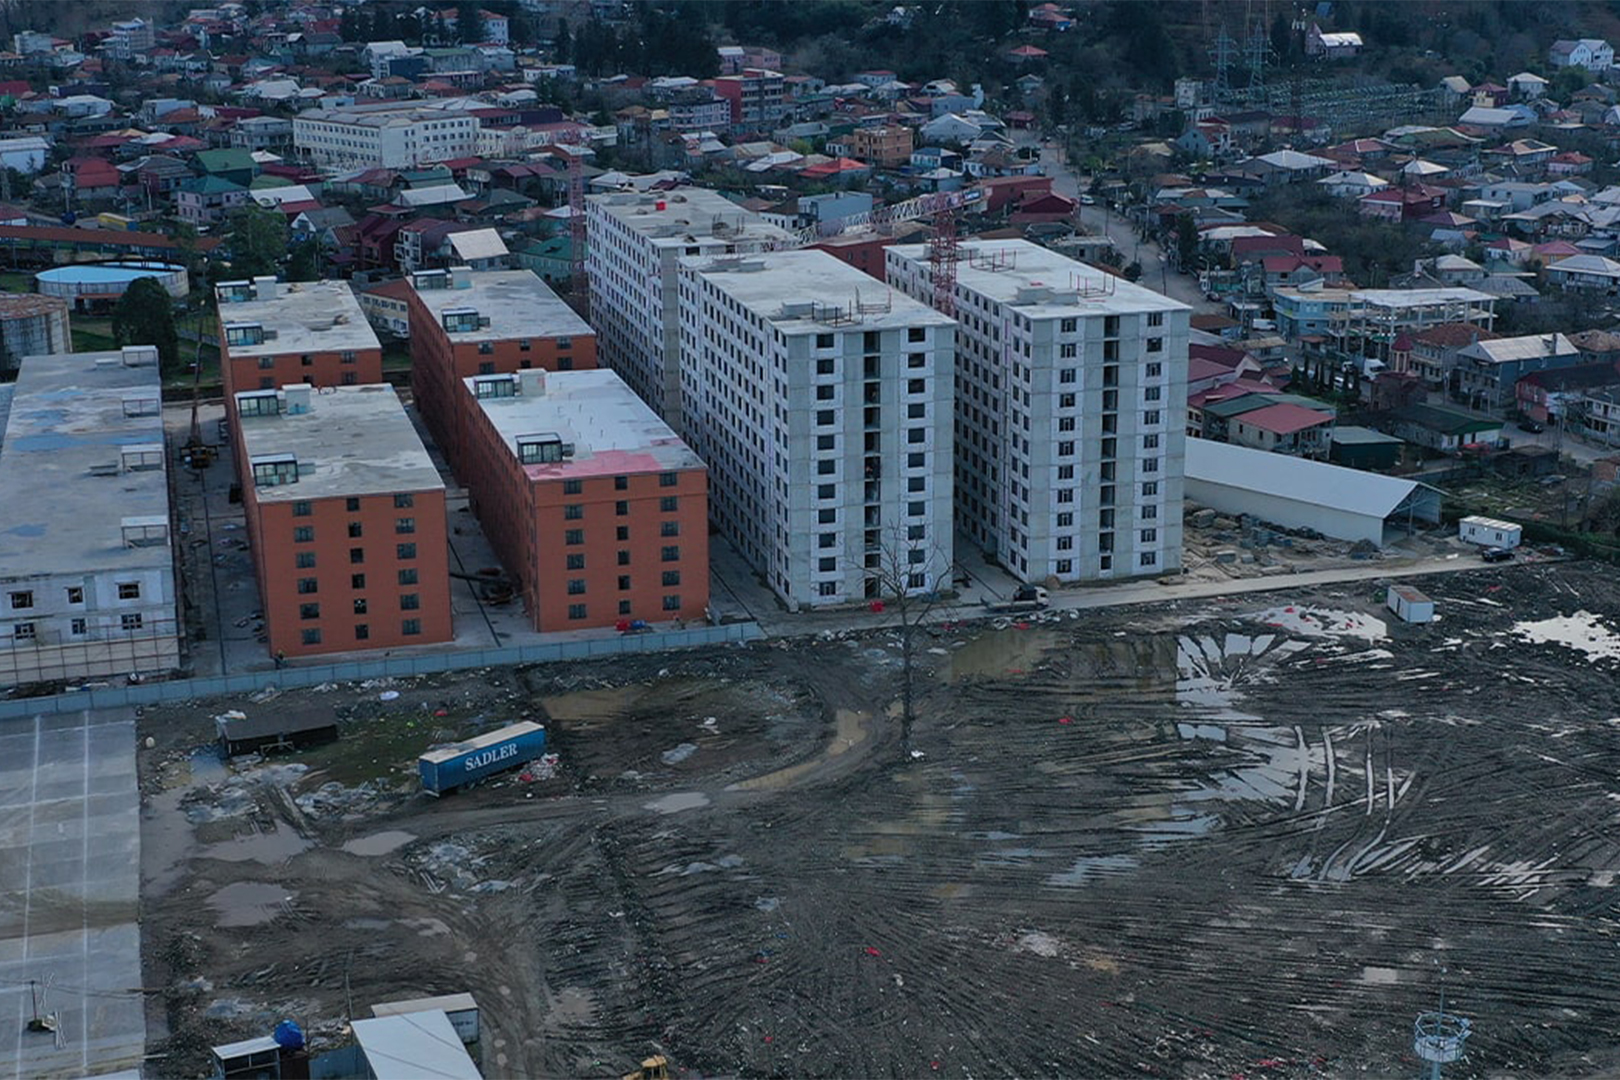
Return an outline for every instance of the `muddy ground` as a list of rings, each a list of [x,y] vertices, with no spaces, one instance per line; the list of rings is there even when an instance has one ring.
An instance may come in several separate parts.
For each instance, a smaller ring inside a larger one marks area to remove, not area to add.
[[[1439,623],[1398,624],[1373,585],[1101,612],[1068,621],[932,631],[919,645],[917,760],[902,755],[893,713],[900,663],[893,633],[297,692],[268,702],[204,701],[144,715],[143,925],[155,1044],[165,1075],[202,1075],[208,1043],[260,1034],[290,1015],[327,1046],[374,1001],[471,990],[482,1007],[486,1076],[617,1076],[650,1051],[668,1052],[683,1076],[1298,1076],[1414,1074],[1410,1025],[1439,995],[1475,1023],[1467,1060],[1447,1076],[1599,1075],[1616,1066],[1620,755],[1620,591],[1610,567],[1573,564],[1462,573],[1417,583],[1439,602]],[[525,717],[545,721],[561,767],[552,779],[505,778],[438,801],[416,794],[412,760],[424,746]],[[344,738],[326,748],[225,769],[203,752],[215,712],[316,705],[338,711]]]

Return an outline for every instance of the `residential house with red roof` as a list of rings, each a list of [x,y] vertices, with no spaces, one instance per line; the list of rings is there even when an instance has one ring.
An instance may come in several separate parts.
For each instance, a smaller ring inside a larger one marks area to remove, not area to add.
[[[1272,452],[1325,461],[1330,448],[1335,415],[1290,402],[1280,402],[1234,416],[1230,421],[1230,443]]]

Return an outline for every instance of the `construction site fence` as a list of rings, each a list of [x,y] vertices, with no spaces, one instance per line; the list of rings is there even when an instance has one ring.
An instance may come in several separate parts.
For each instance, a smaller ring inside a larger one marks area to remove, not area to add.
[[[727,624],[468,651],[451,651],[399,657],[380,657],[338,663],[290,666],[277,670],[89,688],[54,695],[0,700],[0,722],[32,718],[38,715],[140,706],[208,697],[253,694],[269,688],[288,690],[326,684],[389,678],[407,678],[436,673],[492,667],[593,659],[754,641],[764,637],[756,622]]]

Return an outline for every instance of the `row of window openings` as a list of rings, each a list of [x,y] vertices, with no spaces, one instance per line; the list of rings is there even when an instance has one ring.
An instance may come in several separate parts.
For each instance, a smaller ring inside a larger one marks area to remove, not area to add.
[[[259,381],[258,390],[272,390],[277,388],[277,379],[272,376],[262,376]],[[340,385],[349,386],[358,385],[358,379],[354,372],[343,372]],[[305,375],[301,380],[304,385],[314,386],[314,377]]]
[[[564,520],[580,520],[584,518],[584,504],[564,504]],[[666,496],[659,499],[659,512],[676,512],[678,508],[678,496]],[[616,501],[615,506],[615,515],[620,517],[629,516],[629,501]]]
[[[260,370],[270,370],[274,368],[276,362],[274,357],[259,357],[256,364]],[[340,360],[342,364],[357,364],[357,354],[352,351],[344,351],[341,355]],[[299,364],[303,367],[314,367],[314,356],[310,354],[301,354]],[[227,345],[234,343],[228,340]]]
[[[35,594],[33,590],[17,590],[9,593],[9,602],[12,610],[27,610],[35,607]],[[141,598],[141,586],[139,582],[120,582],[116,584],[117,598],[121,600],[132,600]],[[83,587],[65,587],[66,602],[70,604],[80,604],[86,601]]]
[[[578,479],[564,480],[564,493],[572,495],[582,494],[583,489],[583,481]],[[672,487],[678,485],[678,474],[673,472],[659,473],[659,487]],[[627,491],[629,484],[629,477],[624,475],[614,476],[614,491]],[[676,497],[670,496],[661,498],[661,510],[668,512],[677,509]],[[620,506],[626,505],[619,502]]]
[[[863,390],[864,403],[870,405],[881,404],[881,385],[874,382],[866,385]],[[832,401],[836,398],[837,384],[822,384],[815,387],[815,397],[817,401]],[[907,381],[906,394],[923,394],[927,392],[925,379],[914,378]]]
[[[661,586],[666,587],[675,587],[681,585],[681,572],[677,570],[666,570],[661,573]],[[566,588],[568,595],[584,595],[587,591],[587,580],[580,578],[568,579]],[[623,592],[632,590],[632,575],[618,575],[617,580],[617,590]]]
[[[12,625],[12,639],[27,641],[36,640],[38,635],[36,623],[31,622],[23,622]],[[124,631],[141,630],[144,626],[144,617],[138,613],[127,613],[120,616],[120,629]],[[75,617],[70,620],[69,633],[74,636],[82,636],[88,633],[87,619],[83,617]]]
[[[392,496],[393,507],[398,508],[412,508],[414,504],[414,495],[410,493],[397,493]],[[293,503],[293,515],[300,517],[311,516],[313,512],[312,502],[299,500]],[[359,512],[361,508],[361,499],[357,497],[348,497],[345,501],[346,512]]]
[[[301,643],[306,646],[319,645],[323,643],[323,632],[321,628],[306,628],[301,631]],[[410,618],[401,621],[401,635],[406,636],[418,636],[422,632],[420,619]],[[354,639],[358,641],[370,640],[369,624],[355,624],[354,629]]]
[[[298,578],[297,593],[307,595],[319,592],[319,578]],[[418,570],[412,568],[397,571],[397,581],[400,586],[416,585],[419,580]],[[366,589],[367,575],[363,573],[350,574],[350,587],[354,590]],[[365,601],[361,599],[355,602],[362,605]]]
[[[865,356],[863,363],[863,377],[868,380],[874,380],[882,377],[880,357],[874,356]],[[837,360],[833,358],[820,358],[815,361],[815,374],[821,378],[837,375]],[[927,353],[907,353],[906,358],[906,369],[911,370],[921,370],[927,366]],[[913,385],[924,381],[920,379],[910,379],[909,383]],[[923,392],[919,389],[909,389],[911,393]],[[785,357],[781,361],[785,365]]]
[[[662,610],[666,612],[679,612],[682,608],[681,594],[667,594],[662,597],[661,604]],[[567,618],[572,621],[588,619],[588,606],[583,603],[568,604],[567,613]],[[632,614],[632,601],[622,600],[618,602],[617,611],[619,615],[626,616]]]
[[[660,523],[660,535],[665,538],[680,536],[680,523],[676,521],[665,521]],[[570,529],[565,531],[565,543],[570,546],[577,546],[585,543],[584,529]],[[620,542],[628,542],[630,538],[630,532],[628,526],[618,526],[616,530],[616,540]],[[621,552],[621,558],[628,558],[628,552]],[[571,554],[570,561],[574,558]],[[574,568],[570,563],[570,568]]]
[[[299,605],[299,616],[301,620],[314,620],[321,618],[321,607],[319,602],[307,602]],[[399,608],[403,611],[420,610],[420,595],[415,593],[399,595]],[[352,603],[353,614],[360,615],[367,614],[369,605],[366,598],[355,598]]]
[[[863,348],[865,352],[877,352],[881,350],[881,334],[876,331],[864,331],[863,336]],[[836,335],[829,333],[818,333],[815,339],[815,349],[829,349],[835,347]],[[907,341],[914,343],[926,341],[926,329],[922,327],[907,327]]]
[[[415,543],[396,544],[396,559],[401,560],[411,560],[417,558],[417,548]],[[316,566],[315,552],[300,552],[295,555],[297,569],[310,569]],[[349,563],[355,565],[363,564],[365,560],[365,549],[359,547],[349,548]]]
[[[397,518],[395,524],[394,531],[396,535],[407,535],[416,533],[415,518]],[[294,526],[294,542],[314,542],[314,526]],[[346,535],[350,538],[363,538],[363,523],[356,521],[348,523]]]

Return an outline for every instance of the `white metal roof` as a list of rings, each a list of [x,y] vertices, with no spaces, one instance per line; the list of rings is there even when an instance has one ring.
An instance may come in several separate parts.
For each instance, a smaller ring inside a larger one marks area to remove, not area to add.
[[[491,228],[453,234],[448,238],[457,258],[467,261],[504,257],[510,253],[496,229]]]
[[[1276,497],[1325,508],[1383,518],[1394,512],[1401,503],[1420,487],[1419,483],[1271,452],[1197,438],[1186,439],[1185,474],[1187,479],[1249,490],[1259,490]]]
[[[354,1020],[353,1031],[374,1075],[392,1080],[483,1080],[443,1010],[423,1012]]]

